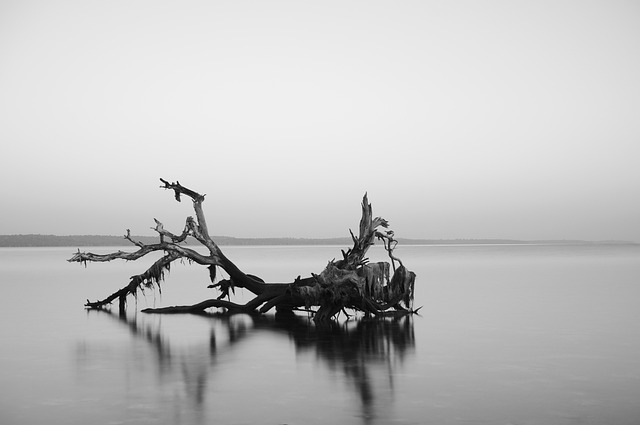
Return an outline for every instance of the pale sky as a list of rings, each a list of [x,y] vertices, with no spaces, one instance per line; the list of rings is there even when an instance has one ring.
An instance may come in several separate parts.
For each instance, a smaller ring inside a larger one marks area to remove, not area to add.
[[[207,194],[205,205],[211,234],[244,237],[348,237],[348,228],[357,229],[362,195],[367,191],[375,213],[388,219],[399,238],[616,239],[640,241],[640,1],[233,1],[1,0],[0,5],[0,140],[2,144],[0,234],[38,233],[73,234],[150,234],[154,216],[178,233],[192,211],[190,203],[177,204],[170,193],[159,189],[159,176]]]

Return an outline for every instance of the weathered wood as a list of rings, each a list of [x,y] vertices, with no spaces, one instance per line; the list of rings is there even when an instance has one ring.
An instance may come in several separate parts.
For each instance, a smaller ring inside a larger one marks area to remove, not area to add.
[[[131,252],[118,251],[106,254],[97,254],[77,251],[68,261],[86,264],[90,262],[106,262],[116,260],[137,260],[152,252],[164,251],[164,256],[158,260],[142,274],[131,277],[128,284],[104,299],[93,302],[87,300],[86,307],[92,309],[104,308],[118,298],[120,311],[124,311],[127,297],[147,288],[158,288],[172,262],[178,259],[184,259],[208,267],[212,287],[220,292],[220,296],[191,305],[144,309],[148,313],[197,313],[212,308],[224,309],[230,312],[267,312],[276,307],[279,311],[303,309],[314,312],[316,321],[329,321],[347,308],[374,315],[383,314],[390,309],[405,314],[412,312],[415,274],[409,271],[393,253],[397,243],[392,230],[386,230],[389,225],[385,218],[373,217],[371,205],[365,193],[362,203],[362,213],[357,236],[351,232],[353,247],[344,252],[341,260],[329,262],[322,272],[305,278],[298,277],[289,283],[266,283],[260,278],[243,272],[225,255],[210,235],[202,206],[205,196],[185,187],[178,182],[172,183],[161,178],[162,188],[172,190],[177,201],[181,201],[183,195],[189,197],[193,202],[196,218],[187,217],[182,233],[178,235],[166,230],[161,222],[154,218],[156,224],[152,229],[158,233],[160,241],[156,244],[144,244],[132,238],[128,229],[124,238],[136,246],[138,250]],[[383,262],[369,264],[365,254],[377,239],[382,240],[393,266],[394,273],[391,279],[389,263]],[[230,300],[236,288],[244,288],[254,294],[255,298],[245,304],[237,304]],[[202,254],[181,244],[190,235],[208,249],[208,255]],[[219,279],[218,268],[229,276],[225,279]]]

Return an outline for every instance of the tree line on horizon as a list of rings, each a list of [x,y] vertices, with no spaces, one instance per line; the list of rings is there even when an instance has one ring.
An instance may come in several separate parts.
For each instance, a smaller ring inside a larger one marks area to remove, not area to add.
[[[98,246],[129,246],[130,244],[123,236],[103,235],[73,235],[16,234],[12,235],[0,235],[0,247],[75,247]],[[418,239],[398,238],[399,242],[404,245],[470,244],[534,244],[538,243],[557,244],[589,244],[598,243],[621,244],[634,244],[633,242],[621,241],[602,241],[594,242],[578,240],[558,240],[528,241],[508,239]],[[259,245],[265,246],[274,245],[342,245],[351,241],[348,237],[328,238],[293,238],[289,237],[273,238],[240,238],[225,236],[215,236],[221,245],[236,245],[240,246]],[[157,243],[157,236],[135,236],[136,239],[146,244]],[[195,241],[187,239],[187,244],[197,245]]]

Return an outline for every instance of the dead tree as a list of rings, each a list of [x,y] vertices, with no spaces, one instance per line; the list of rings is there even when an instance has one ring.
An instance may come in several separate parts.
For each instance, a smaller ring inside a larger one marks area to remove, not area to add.
[[[162,188],[172,190],[179,203],[184,195],[192,200],[196,217],[187,217],[182,234],[174,234],[165,229],[162,223],[155,219],[155,230],[160,238],[157,244],[147,244],[134,240],[128,228],[124,238],[139,248],[133,252],[119,251],[103,255],[79,251],[67,261],[84,263],[113,261],[117,259],[136,260],[152,252],[163,252],[163,256],[142,273],[131,277],[128,284],[104,299],[92,302],[88,300],[85,306],[90,309],[102,309],[118,299],[120,311],[124,313],[128,296],[137,296],[138,292],[147,288],[159,287],[172,262],[181,259],[207,267],[210,281],[209,287],[219,290],[219,296],[191,305],[144,309],[148,313],[198,313],[210,308],[218,308],[227,312],[264,313],[274,308],[278,310],[304,310],[312,313],[316,322],[329,321],[347,308],[371,315],[406,314],[413,313],[413,300],[415,277],[394,254],[397,243],[392,230],[382,230],[388,228],[388,222],[381,218],[372,216],[372,209],[365,193],[362,203],[362,213],[358,237],[350,230],[354,247],[342,252],[343,259],[330,261],[321,273],[303,278],[299,276],[289,283],[265,283],[261,278],[244,272],[228,259],[210,235],[202,206],[205,196],[183,186],[177,181],[173,184],[161,178]],[[369,263],[365,255],[376,239],[381,240],[392,264],[386,262]],[[256,296],[243,305],[230,300],[235,288],[244,288]],[[183,244],[189,235],[207,248],[207,256]],[[220,280],[217,269],[222,269],[229,277]]]

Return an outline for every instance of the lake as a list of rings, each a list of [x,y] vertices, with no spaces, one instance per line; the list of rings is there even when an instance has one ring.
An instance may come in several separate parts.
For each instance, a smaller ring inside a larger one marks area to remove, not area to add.
[[[534,245],[449,245],[445,246],[399,246],[395,253],[417,274],[415,306],[424,306],[414,317],[380,321],[341,319],[331,326],[315,327],[304,313],[292,318],[269,315],[257,318],[246,316],[153,315],[136,312],[146,307],[194,303],[217,295],[208,286],[208,270],[196,265],[175,263],[162,286],[162,293],[150,290],[128,305],[128,314],[88,311],[82,307],[86,299],[101,299],[125,285],[129,277],[146,269],[153,259],[81,265],[67,262],[75,248],[0,248],[0,287],[3,293],[0,314],[0,424],[327,424],[579,424],[636,425],[640,423],[640,247],[631,245],[538,246]],[[341,256],[339,247],[222,247],[228,257],[245,271],[276,283],[322,271],[328,260]],[[383,259],[382,250],[372,251],[372,260]],[[104,253],[118,249],[99,247],[90,251]]]

